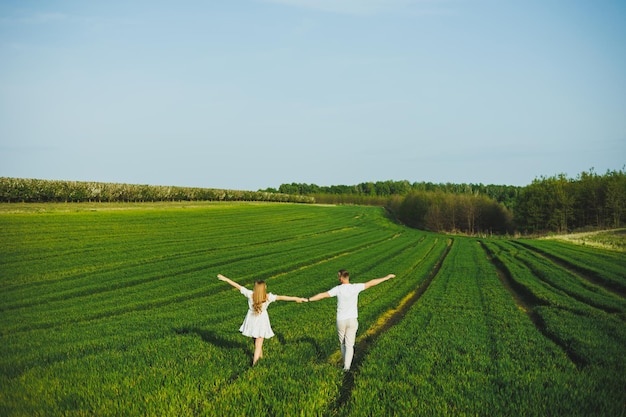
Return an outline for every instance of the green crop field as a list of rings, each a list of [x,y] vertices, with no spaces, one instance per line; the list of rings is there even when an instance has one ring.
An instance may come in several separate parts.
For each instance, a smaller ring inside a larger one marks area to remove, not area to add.
[[[510,240],[438,235],[407,228],[393,222],[380,207],[328,206],[270,203],[208,203],[94,204],[0,204],[0,415],[5,416],[465,416],[626,416],[626,253],[556,241],[522,239]],[[252,368],[253,341],[237,332],[248,308],[244,296],[215,277],[219,272],[250,288],[256,279],[265,279],[271,293],[308,297],[337,285],[336,270],[348,268],[355,283],[394,273],[398,277],[363,292],[359,298],[359,326],[353,370],[343,373],[334,323],[336,302],[333,298],[312,303],[275,302],[268,310],[276,336],[264,342],[264,357]]]

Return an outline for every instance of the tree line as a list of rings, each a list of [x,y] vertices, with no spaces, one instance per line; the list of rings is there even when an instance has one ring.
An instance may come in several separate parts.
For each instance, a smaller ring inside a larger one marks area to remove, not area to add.
[[[399,221],[409,226],[434,232],[477,234],[540,234],[552,232],[562,233],[588,229],[620,228],[626,223],[626,173],[624,169],[609,171],[602,175],[591,170],[580,174],[575,178],[569,178],[564,174],[537,178],[526,186],[466,184],[396,181],[367,182],[355,185],[318,186],[314,184],[284,183],[277,189],[271,188],[255,191],[244,191],[189,187],[138,185],[110,183],[8,178],[0,178],[0,202],[143,202],[166,201],[250,201],[372,205],[383,206]]]
[[[321,186],[314,184],[293,183],[280,185],[278,189],[268,187],[265,191],[289,194],[312,195],[324,196],[333,195],[367,197],[386,197],[398,195],[406,195],[412,192],[440,192],[456,194],[471,194],[475,193],[488,196],[510,208],[515,201],[522,187],[503,185],[497,185],[440,183],[424,182],[410,182],[406,180],[398,181],[386,180],[388,181],[366,182],[355,185],[343,185]]]
[[[575,178],[569,178],[564,174],[537,178],[528,186],[435,183],[427,182],[389,181],[368,182],[351,186],[339,185],[324,187],[313,184],[283,184],[277,189],[270,188],[265,191],[314,196],[318,203],[348,204],[368,204],[385,206],[400,221],[412,227],[439,232],[458,232],[472,234],[504,234],[521,233],[525,234],[562,233],[586,229],[620,228],[626,223],[626,173],[624,169],[607,171],[603,176],[591,170],[580,174]]]
[[[595,229],[618,228],[626,224],[626,173],[623,169],[618,171],[609,171],[604,175],[599,175],[593,171],[580,173],[576,179],[568,179],[564,174],[536,179],[529,185],[523,188],[516,203],[515,214],[515,223],[519,230],[529,233],[536,233],[546,231],[552,231],[561,233],[588,228]]]
[[[0,182],[0,202],[119,202],[189,201],[259,201],[282,202],[313,203],[315,198],[308,196],[258,191],[246,191],[189,187],[143,185],[116,183],[67,181],[32,179],[10,178],[1,177]]]

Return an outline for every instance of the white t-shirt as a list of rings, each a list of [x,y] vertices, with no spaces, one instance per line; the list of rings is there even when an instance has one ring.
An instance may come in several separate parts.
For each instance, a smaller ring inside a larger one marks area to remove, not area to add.
[[[337,297],[337,320],[344,320],[358,317],[358,294],[365,289],[365,283],[358,283],[356,284],[341,284],[328,291],[328,294],[332,297]]]

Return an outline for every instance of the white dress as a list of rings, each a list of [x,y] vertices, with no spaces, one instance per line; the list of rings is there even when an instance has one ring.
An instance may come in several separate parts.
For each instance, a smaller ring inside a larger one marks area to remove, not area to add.
[[[267,301],[262,304],[262,312],[256,315],[253,309],[253,302],[252,297],[253,291],[241,286],[240,292],[248,298],[249,309],[243,323],[240,328],[239,331],[245,336],[256,338],[270,338],[275,335],[271,327],[267,308],[270,303],[276,301],[276,296],[272,293],[268,293]]]

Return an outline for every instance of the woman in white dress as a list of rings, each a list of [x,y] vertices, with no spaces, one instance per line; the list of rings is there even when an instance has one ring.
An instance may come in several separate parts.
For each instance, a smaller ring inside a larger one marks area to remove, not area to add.
[[[267,311],[269,304],[275,301],[294,301],[299,303],[308,301],[306,298],[276,295],[272,293],[267,293],[266,284],[264,281],[256,281],[254,285],[254,291],[250,290],[243,286],[220,274],[217,275],[219,280],[226,282],[237,289],[248,298],[249,309],[242,325],[239,330],[245,336],[254,338],[255,342],[255,348],[253,360],[253,366],[262,356],[262,347],[264,339],[274,336],[270,323]]]

